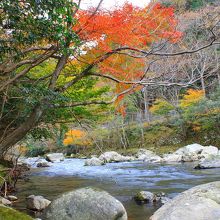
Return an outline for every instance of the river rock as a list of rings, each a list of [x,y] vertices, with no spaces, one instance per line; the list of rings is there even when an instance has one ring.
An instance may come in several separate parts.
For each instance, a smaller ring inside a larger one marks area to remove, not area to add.
[[[137,202],[150,203],[154,202],[156,201],[156,197],[152,192],[146,191],[141,191],[137,193],[134,198]]]
[[[206,146],[202,151],[200,157],[201,158],[209,158],[211,156],[217,156],[219,152],[218,148],[213,146]]]
[[[127,220],[127,214],[125,209],[122,204],[108,193],[104,191],[96,189],[90,188],[80,188],[82,189],[75,190],[71,192],[64,194],[60,197],[52,202],[50,206],[46,209],[42,217],[45,220],[104,220]]]
[[[46,160],[48,160],[50,162],[59,162],[64,160],[65,159],[63,153],[50,153],[52,154],[47,154],[46,156]]]
[[[154,203],[159,202],[163,204],[167,202],[170,199],[168,198],[167,198],[163,192],[159,193],[154,193],[147,191],[141,191],[137,193],[134,197],[135,201],[137,201],[139,203]]]
[[[114,151],[109,151],[111,152],[106,152],[100,155],[99,158],[102,162],[103,161],[107,163],[114,162],[121,162],[130,161],[131,159],[130,157],[124,156]]]
[[[12,204],[12,202],[5,198],[4,197],[0,197],[0,204],[5,205],[7,206]]]
[[[100,160],[100,159],[96,157],[92,157],[91,159],[87,159],[85,162],[85,166],[100,166],[105,164],[103,160]]]
[[[154,213],[150,220],[220,220],[220,181],[216,181],[218,182],[214,182],[197,186],[190,189],[180,194],[170,201],[166,203]]]
[[[162,158],[160,156],[156,155],[152,156],[148,158],[146,158],[145,157],[144,162],[151,163],[158,163],[162,162]]]
[[[187,155],[196,154],[200,154],[203,150],[204,148],[205,147],[199,144],[195,143],[194,144],[188,145],[181,148],[174,152],[175,154],[182,155]]]
[[[12,195],[8,195],[7,198],[9,201],[15,201],[19,199],[17,197]]]
[[[147,160],[148,160],[152,157],[156,156],[157,155],[153,152],[149,150],[145,149],[139,149],[135,156],[136,156],[137,160],[144,160],[142,161]]]
[[[26,200],[27,204],[27,208],[31,210],[33,210],[40,211],[45,209],[51,202],[51,200],[50,202],[47,198],[46,200],[43,196],[39,196],[32,195],[28,196]]]
[[[174,154],[167,154],[163,155],[163,162],[169,163],[172,162],[170,163],[177,162],[181,162],[182,160],[182,155],[177,154],[173,153]]]
[[[220,168],[220,156],[212,157],[211,156],[206,159],[202,160],[201,160],[197,166],[195,166],[195,169],[207,169],[216,168]]]
[[[50,167],[50,164],[47,162],[39,162],[38,164],[37,162],[37,167],[42,168],[46,167]]]

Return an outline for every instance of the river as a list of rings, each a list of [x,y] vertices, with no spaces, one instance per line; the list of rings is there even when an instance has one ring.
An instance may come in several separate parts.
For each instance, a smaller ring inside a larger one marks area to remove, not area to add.
[[[213,181],[219,180],[220,174],[219,169],[199,170],[194,170],[193,167],[194,167],[193,163],[175,164],[149,164],[141,162],[137,162],[111,163],[104,166],[90,167],[84,167],[84,159],[66,159],[65,161],[58,163],[53,163],[51,167],[45,168],[36,168],[32,169],[28,181],[20,180],[17,185],[18,191],[16,195],[19,197],[19,202],[15,203],[15,208],[27,212],[33,216],[37,217],[38,213],[28,212],[25,208],[25,198],[32,194],[37,195],[41,195],[51,200],[63,193],[69,191],[82,187],[91,186],[105,190],[122,202],[126,209],[130,220],[147,220],[159,206],[149,205],[150,204],[139,205],[133,200],[133,196],[138,192],[144,190],[155,192],[164,192],[171,198],[183,191],[197,185]]]

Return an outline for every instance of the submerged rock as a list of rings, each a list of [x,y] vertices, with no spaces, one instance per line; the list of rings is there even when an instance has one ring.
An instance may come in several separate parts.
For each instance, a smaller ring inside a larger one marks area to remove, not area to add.
[[[46,200],[43,196],[39,196],[32,195],[28,196],[26,200],[27,202],[27,208],[31,210],[33,210],[40,211],[45,209],[51,202],[51,200],[50,202],[47,198]]]
[[[152,192],[146,191],[141,191],[137,193],[134,198],[137,202],[150,203],[152,203],[156,201],[156,197]]]
[[[150,220],[220,220],[220,181],[216,181],[218,182],[214,182],[197,186],[185,191],[177,196],[173,199],[165,204],[154,213]]]
[[[100,159],[96,157],[92,157],[91,159],[87,159],[85,162],[85,166],[100,166],[105,164],[103,160],[100,160]]]
[[[127,220],[127,214],[125,209],[123,205],[118,200],[113,197],[108,193],[104,191],[91,188],[80,188],[82,189],[75,190],[71,192],[64,194],[60,197],[52,202],[50,206],[46,209],[42,217],[45,220],[104,220]]]
[[[200,161],[198,165],[194,167],[196,168],[194,169],[207,169],[216,168],[220,168],[220,156],[215,156],[217,157],[210,157],[206,159]]]
[[[46,156],[46,160],[48,160],[50,162],[59,162],[64,160],[65,158],[63,154],[64,153],[50,153],[52,154],[47,154]]]
[[[50,167],[50,164],[47,162],[39,162],[38,164],[37,162],[37,167],[42,167],[40,168],[46,167]]]
[[[155,203],[159,202],[164,204],[165,203],[170,199],[166,197],[165,198],[165,194],[161,192],[162,193],[157,193],[155,194],[151,192],[147,191],[141,191],[137,193],[134,197],[135,201],[137,201],[139,203]]]

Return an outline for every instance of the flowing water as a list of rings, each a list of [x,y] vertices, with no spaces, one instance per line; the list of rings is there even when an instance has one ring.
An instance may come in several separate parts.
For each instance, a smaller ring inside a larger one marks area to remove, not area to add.
[[[65,161],[58,163],[54,163],[51,167],[45,168],[36,168],[32,170],[28,181],[20,180],[17,185],[19,190],[17,194],[20,200],[19,202],[15,203],[15,207],[19,209],[28,212],[25,209],[25,198],[32,194],[44,196],[49,199],[52,200],[63,193],[77,188],[89,186],[100,188],[107,191],[112,195],[122,202],[128,212],[129,220],[147,220],[158,207],[159,206],[149,204],[139,205],[133,200],[133,196],[138,192],[144,190],[154,192],[165,192],[170,198],[183,191],[197,185],[218,180],[220,179],[220,169],[200,170],[194,170],[193,167],[194,167],[193,163],[175,164],[148,164],[141,162],[135,162],[113,163],[102,166],[94,167],[90,166],[84,167],[84,159],[66,159]],[[38,215],[35,213],[28,213],[34,216]]]

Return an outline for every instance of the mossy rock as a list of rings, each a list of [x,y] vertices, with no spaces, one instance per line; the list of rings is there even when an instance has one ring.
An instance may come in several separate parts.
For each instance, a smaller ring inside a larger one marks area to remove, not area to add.
[[[34,219],[29,216],[23,213],[17,211],[11,208],[6,207],[4,206],[0,206],[0,220],[32,220]]]

